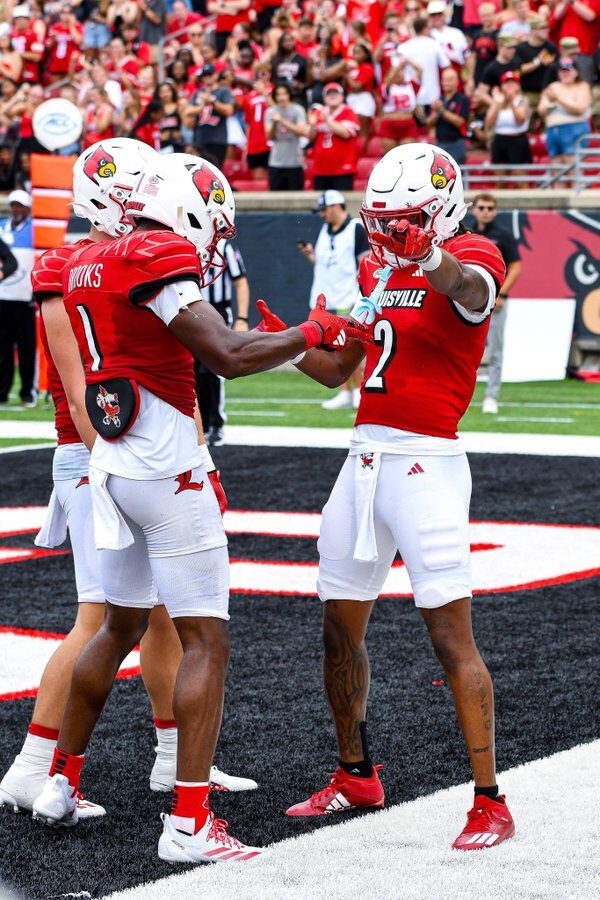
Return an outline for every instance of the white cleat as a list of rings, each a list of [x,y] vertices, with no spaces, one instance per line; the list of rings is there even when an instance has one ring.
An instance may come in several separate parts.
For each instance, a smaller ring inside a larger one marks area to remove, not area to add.
[[[149,780],[150,790],[158,792],[167,792],[173,790],[176,779],[176,756],[162,754],[157,751],[157,756]],[[258,788],[257,782],[251,779],[230,775],[219,770],[216,766],[211,766],[209,778],[210,791],[235,792],[254,790]]]
[[[268,849],[246,846],[227,833],[227,822],[215,818],[211,811],[204,826],[194,836],[177,830],[174,826],[168,814],[162,814],[163,831],[158,844],[158,855],[160,859],[172,863],[191,863],[229,861],[245,861],[266,855]]]
[[[73,795],[72,789],[65,775],[56,774],[47,778],[46,783],[41,793],[36,799],[33,805],[33,817],[49,825],[71,827],[77,824],[78,818],[77,797]]]
[[[258,788],[257,782],[251,779],[247,778],[230,775],[219,770],[216,766],[212,766],[210,771],[209,780],[209,786],[211,791],[224,791],[235,792],[255,790]]]
[[[353,408],[353,396],[351,391],[347,390],[343,390],[330,399],[325,401],[321,405],[322,409],[327,410],[335,410],[347,408]]]
[[[47,769],[35,769],[22,763],[20,756],[18,755],[0,783],[0,806],[11,806],[15,812],[22,810],[31,812],[35,801],[45,788],[48,776]],[[107,812],[103,807],[84,798],[79,794],[77,798],[77,807],[79,819],[104,816]]]
[[[484,397],[482,405],[482,413],[487,414],[491,414],[496,415],[498,412],[498,403],[496,399],[491,397]]]

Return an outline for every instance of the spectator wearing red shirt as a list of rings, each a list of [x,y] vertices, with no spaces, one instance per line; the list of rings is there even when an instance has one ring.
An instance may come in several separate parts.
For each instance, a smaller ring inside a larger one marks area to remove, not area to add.
[[[270,81],[270,66],[266,63],[255,63],[254,70],[255,79],[252,90],[245,96],[243,108],[244,121],[246,125],[247,151],[246,163],[255,180],[264,179],[268,174],[268,164],[270,147],[267,141],[265,130],[265,113],[268,106],[272,105],[272,93],[273,87]]]
[[[149,66],[151,63],[151,51],[150,46],[147,42],[139,40],[139,35],[137,27],[134,24],[124,23],[121,29],[121,36],[125,44],[126,52],[130,53],[139,61],[142,66]]]
[[[356,43],[352,49],[352,61],[348,65],[345,81],[348,94],[347,102],[350,107],[358,116],[360,124],[360,134],[366,138],[370,134],[371,123],[376,111],[376,106],[374,97],[375,83],[375,73],[369,48],[364,44]]]
[[[376,44],[381,32],[382,22],[387,4],[387,0],[348,0],[346,7],[346,13],[348,22],[360,21],[364,23],[367,35],[372,45]]]
[[[381,80],[383,81],[392,66],[392,60],[397,54],[400,41],[400,34],[399,30],[400,22],[400,17],[394,13],[388,13],[385,18],[384,23],[384,31],[377,44],[373,53],[374,62],[378,64]]]
[[[296,31],[295,51],[300,55],[315,62],[317,58],[318,43],[316,39],[316,28],[313,22],[308,18],[300,18]]]
[[[416,140],[418,135],[418,129],[413,115],[417,105],[417,96],[420,84],[420,69],[417,64],[400,57],[396,65],[389,69],[381,90],[383,103],[381,119],[379,125],[379,134],[381,138],[384,153],[402,144]]]
[[[20,54],[23,61],[23,67],[19,81],[37,85],[40,81],[40,65],[44,52],[44,45],[32,27],[30,11],[26,5],[22,4],[14,7],[12,15],[13,25],[11,36],[13,46]]]
[[[175,0],[172,4],[170,13],[166,16],[166,34],[170,35],[184,28],[189,28],[197,23],[202,23],[202,16],[195,12],[190,11],[182,0]],[[183,33],[179,38],[179,43],[185,43],[187,35]]]
[[[160,129],[159,124],[163,117],[164,113],[163,105],[161,101],[157,99],[153,99],[147,105],[127,136],[131,138],[136,139],[148,145],[158,152],[161,148]]]
[[[600,0],[548,0],[548,4],[552,10],[549,23],[551,30],[558,41],[565,37],[574,37],[578,39],[581,54],[578,58],[578,68],[583,79],[591,83],[594,78],[593,56],[597,49],[600,36]]]
[[[69,5],[61,7],[58,21],[50,26],[47,33],[46,44],[48,51],[46,66],[51,81],[56,81],[65,76],[70,70],[71,60],[83,41],[83,28],[74,15]]]
[[[313,189],[323,191],[329,189],[352,190],[357,161],[357,140],[360,128],[358,116],[345,102],[344,89],[340,84],[333,82],[325,85],[323,91],[324,107],[313,107],[309,112],[310,138],[313,142]]]
[[[253,67],[255,62],[255,54],[249,41],[243,41],[238,44],[237,52],[232,60],[231,68],[233,76],[233,82],[236,88],[241,88],[246,94],[252,87],[255,79],[255,75]]]
[[[86,97],[86,109],[84,113],[84,126],[82,140],[84,150],[99,141],[114,137],[114,109],[110,103],[107,95],[102,89],[94,87],[88,90]]]
[[[207,0],[207,13],[216,16],[215,27],[215,46],[218,57],[225,51],[227,39],[232,32],[234,26],[239,22],[248,22],[251,0]]]
[[[137,88],[138,84],[138,77],[142,65],[138,59],[126,50],[124,42],[120,37],[115,37],[110,41],[109,48],[110,57],[107,66],[107,70],[112,73],[127,86]]]

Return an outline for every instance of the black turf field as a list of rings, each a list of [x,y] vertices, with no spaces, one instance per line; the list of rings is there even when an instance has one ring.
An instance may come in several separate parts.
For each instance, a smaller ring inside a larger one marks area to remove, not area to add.
[[[335,746],[320,682],[320,604],[315,598],[237,597],[232,599],[233,652],[217,764],[226,770],[255,777],[262,787],[257,793],[215,797],[213,808],[233,824],[232,831],[250,843],[276,841],[332,822],[332,817],[289,821],[282,814],[286,807],[325,783],[325,774],[335,766]],[[167,796],[151,794],[146,783],[153,759],[153,734],[149,705],[138,678],[116,685],[89,752],[82,785],[87,795],[108,807],[107,818],[80,825],[70,833],[47,829],[24,816],[0,810],[2,877],[26,897],[47,898],[86,890],[94,898],[174,872],[156,857],[160,810],[167,807]],[[595,682],[598,672],[599,580],[595,579],[547,588],[477,598],[473,607],[478,644],[492,671],[496,688],[498,764],[502,769],[600,737]],[[369,719],[373,757],[386,764],[383,777],[389,804],[404,801],[470,778],[447,687],[431,685],[440,673],[420,619],[409,600],[383,600],[375,612],[369,633],[373,674]],[[481,455],[471,457],[474,483],[472,518],[600,525],[597,497],[598,465],[595,460]],[[233,508],[320,511],[345,455],[340,451],[224,447],[214,453]],[[67,557],[0,566],[0,624],[67,632],[73,613],[71,603],[56,599],[72,595],[72,579]],[[50,450],[0,456],[0,505],[46,503],[50,488]],[[242,536],[230,539],[231,556],[315,560],[314,541]],[[20,745],[34,702],[23,700],[0,704],[0,769],[5,770]],[[2,542],[27,547],[32,538],[22,535]]]

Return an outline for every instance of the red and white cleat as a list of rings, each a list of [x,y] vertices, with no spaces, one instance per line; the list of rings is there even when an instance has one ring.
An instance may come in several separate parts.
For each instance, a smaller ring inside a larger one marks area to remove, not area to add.
[[[477,795],[472,809],[467,813],[467,822],[464,828],[452,845],[453,849],[462,850],[477,850],[492,847],[512,837],[515,832],[514,822],[502,795],[495,801],[483,795]]]
[[[360,778],[349,775],[340,766],[331,776],[331,780],[327,786],[314,794],[306,800],[291,807],[286,811],[286,815],[294,817],[309,816],[316,816],[334,812],[340,812],[363,808],[384,808],[384,790],[378,775],[382,765],[375,765],[373,773],[369,778]]]
[[[265,848],[246,846],[227,832],[228,823],[224,820],[216,819],[211,811],[204,826],[193,836],[180,831],[175,828],[168,814],[162,814],[163,832],[159,840],[158,853],[160,859],[173,863],[190,863],[232,861],[245,861],[265,855],[269,851]]]

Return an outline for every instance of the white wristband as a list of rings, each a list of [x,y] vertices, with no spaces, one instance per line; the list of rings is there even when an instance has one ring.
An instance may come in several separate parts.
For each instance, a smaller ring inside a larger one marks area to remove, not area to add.
[[[441,265],[442,259],[442,253],[439,247],[435,246],[428,257],[418,263],[421,269],[428,272],[436,270]]]
[[[290,362],[294,365],[298,365],[304,358],[306,354],[306,351],[304,351],[298,355],[290,360]]]
[[[205,443],[199,445],[200,453],[202,458],[202,462],[207,472],[214,471],[216,467],[213,461],[207,445]]]

